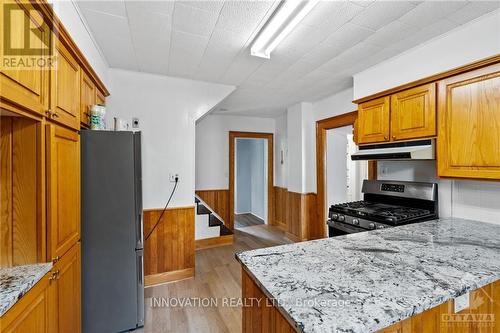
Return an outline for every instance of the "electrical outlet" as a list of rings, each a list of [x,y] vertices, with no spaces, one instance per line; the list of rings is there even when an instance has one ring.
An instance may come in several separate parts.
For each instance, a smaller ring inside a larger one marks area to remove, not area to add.
[[[170,173],[169,176],[169,181],[171,182],[175,182],[175,179],[180,177],[179,176],[177,173]]]
[[[139,128],[139,118],[134,117],[133,119],[132,117],[132,128]]]
[[[470,293],[468,292],[465,294],[455,298],[454,301],[454,312],[457,313],[464,310],[465,309],[469,308],[470,304],[469,303],[470,297]]]

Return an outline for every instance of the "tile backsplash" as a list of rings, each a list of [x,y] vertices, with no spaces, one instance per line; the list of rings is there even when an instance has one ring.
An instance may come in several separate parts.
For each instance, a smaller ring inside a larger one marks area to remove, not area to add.
[[[439,194],[440,217],[444,217],[451,216],[472,219],[487,222],[500,224],[500,182],[493,182],[465,180],[457,180],[439,179],[436,174],[436,161],[380,161],[378,164],[378,178],[388,180],[422,181],[427,182],[438,182]]]

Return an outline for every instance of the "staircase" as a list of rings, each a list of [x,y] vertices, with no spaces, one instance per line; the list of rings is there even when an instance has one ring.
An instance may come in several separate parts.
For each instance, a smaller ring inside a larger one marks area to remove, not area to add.
[[[196,221],[195,230],[195,239],[197,240],[201,239],[219,237],[233,234],[231,230],[225,226],[223,222],[218,215],[217,215],[203,202],[199,198],[195,196],[196,210],[195,223]]]

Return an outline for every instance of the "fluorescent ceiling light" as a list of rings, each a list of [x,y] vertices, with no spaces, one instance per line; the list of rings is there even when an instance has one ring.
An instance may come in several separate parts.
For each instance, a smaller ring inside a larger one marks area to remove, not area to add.
[[[270,59],[270,54],[279,44],[294,28],[314,7],[320,0],[283,0],[274,13],[265,25],[251,46],[251,54],[250,55]]]

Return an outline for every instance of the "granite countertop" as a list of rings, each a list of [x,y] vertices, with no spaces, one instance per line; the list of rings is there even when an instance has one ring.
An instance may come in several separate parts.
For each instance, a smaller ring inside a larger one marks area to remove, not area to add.
[[[2,316],[25,294],[52,268],[52,263],[43,263],[39,264],[35,264],[11,267],[7,268],[0,268],[0,316]]]
[[[344,236],[249,251],[237,254],[237,258],[268,297],[276,300],[281,312],[302,332],[372,332],[387,327],[396,322],[441,304],[452,298],[459,296],[500,279],[500,226],[469,220],[449,218]]]

